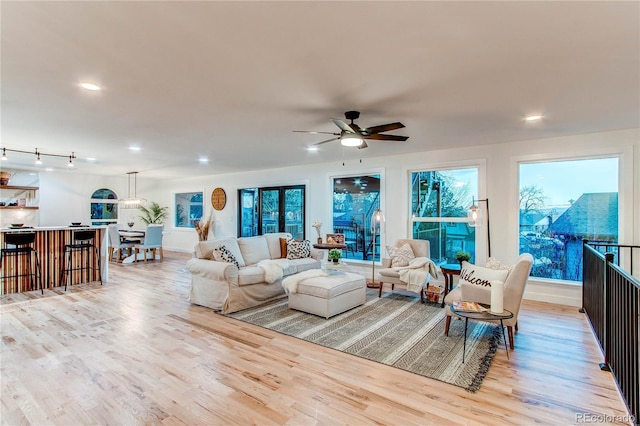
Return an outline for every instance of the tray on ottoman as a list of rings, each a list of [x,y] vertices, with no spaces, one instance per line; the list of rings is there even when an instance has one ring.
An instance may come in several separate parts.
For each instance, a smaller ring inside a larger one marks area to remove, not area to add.
[[[288,297],[288,307],[298,310],[327,318],[343,312],[365,303],[366,297],[366,279],[360,275],[348,272],[308,278],[299,282],[296,293],[290,293]]]

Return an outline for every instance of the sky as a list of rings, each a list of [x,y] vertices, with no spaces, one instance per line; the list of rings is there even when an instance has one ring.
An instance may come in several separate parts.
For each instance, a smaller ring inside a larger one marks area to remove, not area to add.
[[[541,188],[546,197],[545,206],[568,206],[571,199],[576,200],[584,193],[618,192],[618,158],[605,158],[603,159],[592,159],[534,163],[520,163],[520,187],[535,185]]]

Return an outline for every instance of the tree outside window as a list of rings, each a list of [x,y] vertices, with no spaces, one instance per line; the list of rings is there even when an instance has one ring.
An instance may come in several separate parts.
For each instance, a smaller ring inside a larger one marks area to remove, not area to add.
[[[587,239],[591,241],[613,243],[618,242],[618,158],[602,158],[563,161],[552,161],[520,164],[519,247],[520,253],[531,253],[534,259],[531,276],[561,280],[582,281],[582,240]]]

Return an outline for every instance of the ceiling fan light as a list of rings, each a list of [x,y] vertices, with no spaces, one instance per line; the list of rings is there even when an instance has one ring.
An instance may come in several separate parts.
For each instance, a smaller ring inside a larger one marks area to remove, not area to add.
[[[363,142],[363,139],[358,135],[353,134],[349,134],[341,137],[341,143],[343,146],[352,147],[356,147],[360,146]]]

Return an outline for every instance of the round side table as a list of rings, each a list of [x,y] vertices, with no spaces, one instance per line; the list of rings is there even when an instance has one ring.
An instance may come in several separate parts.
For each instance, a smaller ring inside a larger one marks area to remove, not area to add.
[[[450,307],[451,311],[456,315],[465,319],[465,324],[463,348],[463,357],[462,361],[464,364],[466,347],[467,331],[468,320],[471,319],[483,321],[500,321],[500,325],[505,346],[505,350],[507,355],[507,359],[509,359],[509,354],[507,342],[503,324],[503,320],[513,318],[513,313],[510,311],[505,309],[502,313],[492,313],[486,305],[479,305],[487,310],[479,311],[457,310],[453,303]]]

